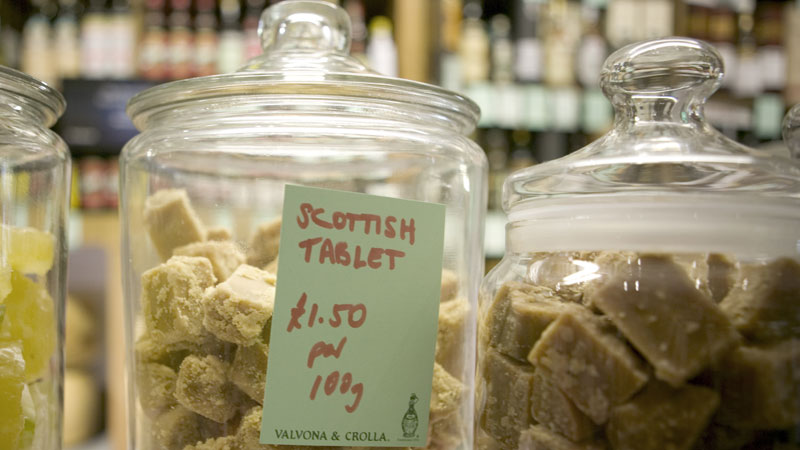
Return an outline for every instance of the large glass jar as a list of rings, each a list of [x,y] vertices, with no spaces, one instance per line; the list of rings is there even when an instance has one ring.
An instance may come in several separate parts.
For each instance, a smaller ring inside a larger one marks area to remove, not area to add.
[[[797,161],[744,147],[716,132],[703,119],[703,104],[721,83],[722,63],[718,52],[703,42],[679,37],[633,44],[616,51],[605,62],[600,82],[616,111],[615,126],[608,134],[569,156],[511,174],[504,186],[504,207],[509,216],[505,258],[484,278],[479,301],[476,447],[480,449],[738,449],[795,448],[800,415],[800,166]]]
[[[470,100],[434,86],[377,75],[348,55],[350,24],[345,11],[327,1],[280,2],[265,11],[259,28],[265,53],[234,73],[177,81],[150,89],[132,98],[127,111],[142,133],[126,144],[121,157],[121,209],[128,373],[130,449],[239,448],[274,448],[258,444],[270,325],[256,308],[235,318],[216,312],[206,289],[219,285],[239,269],[267,280],[276,274],[284,189],[288,184],[442,204],[445,208],[444,252],[441,291],[436,283],[436,308],[440,311],[436,362],[458,393],[447,414],[430,420],[429,448],[472,448],[475,316],[482,269],[483,217],[486,199],[486,159],[481,149],[465,136],[475,128],[479,110]],[[227,400],[188,398],[189,385],[198,380],[215,393],[228,388]],[[236,336],[238,320],[256,322],[261,340],[250,346]],[[192,372],[218,373],[216,380],[192,376]],[[408,404],[408,395],[397,416],[398,431]],[[210,260],[214,275],[199,272]]]
[[[63,140],[49,129],[64,111],[65,101],[59,93],[45,84],[15,70],[0,67],[0,448],[16,450],[49,450],[61,448],[61,433],[63,368],[62,343],[66,266],[66,226],[69,209],[70,161],[68,150]]]

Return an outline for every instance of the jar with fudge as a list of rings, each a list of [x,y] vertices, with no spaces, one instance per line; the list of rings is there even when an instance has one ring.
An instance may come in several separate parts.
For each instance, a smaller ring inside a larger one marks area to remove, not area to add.
[[[470,99],[431,85],[379,75],[349,55],[350,21],[344,9],[325,1],[285,1],[264,11],[259,29],[264,52],[237,72],[165,83],[138,94],[129,102],[128,113],[141,133],[125,145],[120,162],[122,242],[126,323],[129,450],[319,448],[394,448],[467,449],[473,445],[475,339],[478,289],[483,273],[482,250],[487,168],[484,152],[467,137],[475,127],[480,110]]]
[[[60,93],[43,83],[21,72],[0,66],[0,448],[18,450],[52,450],[61,448],[63,361],[63,326],[66,272],[66,231],[69,208],[70,160],[68,148],[62,139],[49,129],[64,111],[66,102]]]
[[[521,449],[696,450],[798,448],[800,416],[800,169],[799,161],[744,147],[712,129],[704,119],[703,103],[719,87],[723,67],[719,53],[703,41],[674,37],[633,44],[614,52],[605,62],[599,83],[616,110],[614,128],[596,141],[566,157],[513,173],[504,184],[504,208],[508,215],[506,256],[485,278],[480,290],[476,395],[476,449]]]

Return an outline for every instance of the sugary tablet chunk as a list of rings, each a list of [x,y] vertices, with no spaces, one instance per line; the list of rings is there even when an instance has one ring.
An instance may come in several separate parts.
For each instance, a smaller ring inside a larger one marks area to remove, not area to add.
[[[206,423],[203,418],[189,410],[180,406],[177,406],[172,409],[163,413],[153,420],[153,436],[160,446],[156,447],[162,450],[182,450],[188,445],[195,444],[204,440],[206,431],[205,427]]]
[[[794,339],[762,346],[741,346],[727,356],[719,368],[722,402],[716,420],[721,423],[737,427],[756,429],[776,429],[792,427],[800,423],[800,339]]]
[[[525,293],[521,291],[511,291],[508,296],[510,303],[507,312],[504,325],[499,336],[494,340],[496,348],[502,353],[525,362],[531,350],[549,324],[556,320],[562,311],[567,308],[566,304],[556,301],[549,290],[535,293]]]
[[[440,301],[445,302],[456,298],[459,288],[459,279],[455,272],[443,268],[441,278]]]
[[[455,413],[460,405],[465,393],[465,385],[455,377],[450,374],[438,363],[434,363],[431,400],[430,401],[430,422],[435,422],[443,419]]]
[[[460,377],[464,369],[465,353],[466,328],[470,314],[470,307],[467,299],[461,298],[440,304],[439,311],[437,337],[435,352],[435,361],[451,374]]]
[[[602,450],[606,448],[602,443],[592,441],[581,443],[575,443],[549,430],[545,427],[541,425],[533,425],[520,433],[518,450]]]
[[[196,242],[180,247],[174,249],[173,255],[204,257],[210,261],[217,282],[225,281],[245,260],[245,256],[232,241],[207,241],[203,242]]]
[[[164,263],[142,274],[142,307],[145,323],[153,336],[157,336],[163,344],[195,340],[204,336],[203,323],[203,297],[205,289],[214,285],[216,281],[209,259],[201,257],[175,256]]]
[[[53,264],[55,248],[55,238],[51,233],[28,227],[17,227],[0,224],[0,255],[5,255],[8,265],[17,272],[24,274],[44,275],[49,271]]]
[[[150,362],[162,364],[176,370],[184,358],[190,354],[203,355],[213,355],[225,361],[232,360],[236,349],[235,345],[220,340],[209,333],[194,341],[186,341],[164,344],[162,339],[158,333],[147,333],[138,338],[135,345],[135,354],[137,363]]]
[[[0,342],[0,448],[16,449],[23,427],[24,420],[22,404],[22,397],[25,384],[25,361],[23,357],[21,344],[14,342]]]
[[[202,323],[208,330],[220,339],[240,345],[252,345],[258,341],[266,324],[273,314],[275,293],[274,276],[268,272],[248,265],[241,265],[227,280],[208,291],[203,302],[204,318]]]
[[[210,241],[228,241],[232,239],[232,235],[229,229],[222,227],[208,228],[206,234],[206,239]]]
[[[145,202],[144,217],[144,223],[153,244],[162,260],[166,260],[172,256],[173,249],[194,242],[203,241],[207,238],[205,228],[192,206],[185,190],[181,189],[163,189],[148,197]]]
[[[534,376],[531,397],[532,416],[538,422],[551,430],[577,442],[587,439],[594,434],[597,428],[590,418],[578,409],[572,400],[567,397],[556,385],[544,375],[544,371],[535,371]]]
[[[21,341],[23,357],[25,361],[25,378],[27,382],[37,379],[48,369],[50,360],[56,349],[56,339],[57,327],[53,302],[45,288],[20,273],[13,271],[11,278],[12,290],[2,303],[4,309],[3,320],[0,324],[0,341]]]
[[[668,257],[651,255],[641,255],[630,264],[617,264],[606,278],[594,289],[587,293],[590,303],[607,315],[625,337],[655,369],[656,377],[678,387],[718,359],[738,342],[738,335],[727,318],[709,296],[696,288],[683,268]]]
[[[442,419],[429,422],[428,439],[427,445],[424,448],[428,450],[447,450],[457,448],[464,442],[466,435],[465,422],[460,413],[457,412]]]
[[[604,423],[612,406],[624,402],[643,386],[648,378],[636,356],[627,348],[623,342],[610,332],[605,330],[597,318],[590,313],[568,308],[543,333],[531,352],[528,359],[539,370],[545,371],[544,375],[554,382],[575,404],[582,411],[598,424]]]
[[[236,351],[230,372],[230,379],[238,388],[252,399],[260,404],[263,404],[269,348],[266,344],[258,342],[250,346],[239,346]]]
[[[182,450],[242,450],[236,439],[236,436],[230,435],[231,436],[226,436],[207,439],[206,441],[200,442],[194,445],[189,445]],[[268,446],[262,446],[266,448]]]
[[[512,282],[503,285],[496,295],[488,312],[486,319],[489,345],[505,355],[515,358],[521,361],[525,361],[529,352],[545,327],[557,317],[558,313],[553,310],[557,302],[555,294],[551,289],[522,283]],[[523,305],[537,303],[542,306],[526,309]]]
[[[720,402],[718,393],[705,387],[689,385],[676,389],[664,383],[653,381],[627,403],[613,408],[605,434],[615,450],[660,450],[664,449],[691,450],[709,422]]]
[[[755,264],[741,264],[739,278],[730,292],[720,305],[723,311],[742,334],[754,340],[776,340],[800,336],[800,262],[787,258],[782,258],[769,263]]]
[[[9,266],[3,266],[1,261],[0,263],[0,305],[2,305],[3,301],[11,291],[12,287],[11,282],[11,277],[12,271]],[[2,320],[0,316],[0,324]]]
[[[136,365],[136,387],[138,394],[139,402],[142,409],[148,416],[155,418],[159,415],[177,404],[175,397],[175,390],[177,375],[173,369],[165,365],[151,362],[144,362]]]
[[[228,422],[235,414],[238,406],[238,399],[234,388],[227,378],[228,364],[213,356],[200,357],[193,355],[189,355],[181,363],[176,382],[175,397],[182,406],[205,417],[220,423]]]
[[[272,274],[277,274],[278,270],[279,256],[276,256],[274,260],[264,266],[264,270],[271,273]]]
[[[258,267],[263,267],[275,259],[278,255],[280,240],[281,219],[279,218],[269,222],[265,223],[259,226],[250,241],[250,246],[247,250],[246,255],[248,264]]]
[[[516,448],[520,430],[524,430],[534,422],[531,413],[531,393],[534,370],[529,364],[521,363],[490,348],[484,356],[482,372],[486,382],[484,396],[486,397],[480,400],[484,406],[479,422],[484,430],[488,432],[491,436],[511,448]]]

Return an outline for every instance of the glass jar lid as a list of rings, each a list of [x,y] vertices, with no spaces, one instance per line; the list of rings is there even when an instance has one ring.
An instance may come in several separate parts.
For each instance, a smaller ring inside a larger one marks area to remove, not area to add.
[[[4,95],[3,107],[35,117],[42,122],[42,125],[48,128],[52,126],[65,110],[66,104],[64,97],[56,90],[44,83],[24,73],[4,66],[0,66],[0,90]]]
[[[224,109],[245,113],[249,110],[301,111],[307,113],[354,114],[368,118],[383,117],[403,117],[436,123],[463,133],[470,133],[476,125],[479,113],[477,105],[465,97],[432,85],[379,75],[350,55],[351,21],[344,9],[327,1],[289,0],[273,5],[262,14],[258,29],[264,51],[262,55],[251,60],[237,72],[170,82],[147,90],[133,97],[128,106],[128,114],[141,131],[152,114],[192,104],[201,106],[207,110]]]
[[[704,102],[719,87],[723,73],[722,59],[713,47],[701,41],[686,38],[672,37],[629,45],[608,56],[601,73],[600,86],[615,108],[614,128],[604,136],[570,155],[513,173],[504,184],[504,208],[511,222],[536,222],[538,228],[527,229],[523,247],[546,249],[549,245],[559,246],[570,240],[570,245],[580,249],[625,246],[655,250],[690,251],[700,248],[726,251],[731,243],[756,230],[771,233],[773,223],[783,223],[786,238],[767,251],[797,247],[797,225],[800,221],[800,161],[746,147],[725,137],[706,122],[703,111]]]

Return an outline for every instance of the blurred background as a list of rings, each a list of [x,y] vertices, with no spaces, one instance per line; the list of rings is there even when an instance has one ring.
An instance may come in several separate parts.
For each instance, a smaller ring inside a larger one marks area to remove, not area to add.
[[[502,180],[512,171],[562,156],[587,144],[608,130],[614,114],[598,86],[599,71],[606,56],[621,46],[639,40],[674,35],[696,37],[715,44],[726,64],[723,86],[710,100],[705,111],[712,124],[732,139],[770,151],[786,152],[780,141],[781,118],[789,107],[800,101],[800,1],[706,0],[685,1],[667,0],[340,0],[353,22],[352,53],[380,73],[434,83],[467,95],[480,105],[483,119],[473,137],[484,149],[490,162],[490,191],[486,241],[487,271],[503,254],[505,220],[500,203]],[[69,144],[74,158],[67,321],[67,350],[65,440],[67,449],[125,449],[122,357],[122,314],[117,207],[118,155],[125,142],[137,133],[123,111],[127,100],[142,89],[169,80],[234,71],[261,51],[257,31],[259,15],[273,0],[0,0],[0,64],[20,69],[62,90],[70,106],[55,128]]]

